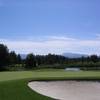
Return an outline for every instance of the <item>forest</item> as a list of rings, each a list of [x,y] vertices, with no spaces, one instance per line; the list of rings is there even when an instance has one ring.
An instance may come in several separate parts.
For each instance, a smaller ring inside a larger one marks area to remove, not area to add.
[[[16,54],[16,52],[14,51],[9,51],[8,47],[6,45],[2,44],[0,44],[0,71],[5,71],[5,70],[9,71],[26,70],[38,69],[47,68],[59,69],[72,68],[80,68],[82,70],[100,70],[100,57],[96,55],[93,55],[85,57],[75,58],[71,58],[65,57],[61,55],[52,54],[50,53],[47,55],[35,55],[32,53],[27,54],[26,58],[24,59],[22,59],[21,54]]]

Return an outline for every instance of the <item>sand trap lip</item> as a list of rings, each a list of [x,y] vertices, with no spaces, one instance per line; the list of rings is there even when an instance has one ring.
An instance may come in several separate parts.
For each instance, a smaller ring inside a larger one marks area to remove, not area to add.
[[[29,82],[28,85],[31,89],[43,95],[51,97],[55,99],[64,100],[100,100],[100,83],[98,82],[82,81],[83,82],[79,81],[81,82],[77,81],[47,81],[49,82],[43,81],[32,81],[34,82]]]

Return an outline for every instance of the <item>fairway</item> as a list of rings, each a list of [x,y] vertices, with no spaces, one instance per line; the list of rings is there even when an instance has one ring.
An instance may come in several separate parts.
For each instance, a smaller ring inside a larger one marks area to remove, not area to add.
[[[27,85],[29,81],[34,80],[59,80],[76,79],[85,79],[89,80],[90,79],[95,80],[93,79],[98,80],[100,79],[100,72],[98,71],[85,71],[73,72],[69,72],[62,70],[55,70],[51,69],[53,70],[40,70],[28,71],[6,72],[0,72],[0,100],[52,100],[51,98],[43,96],[39,94],[38,94],[30,89]]]
[[[85,71],[73,72],[61,70],[55,70],[51,69],[53,70],[43,70],[29,71],[22,71],[8,72],[0,72],[0,81],[16,80],[21,79],[26,79],[30,78],[34,80],[41,79],[100,79],[100,72],[98,71]]]

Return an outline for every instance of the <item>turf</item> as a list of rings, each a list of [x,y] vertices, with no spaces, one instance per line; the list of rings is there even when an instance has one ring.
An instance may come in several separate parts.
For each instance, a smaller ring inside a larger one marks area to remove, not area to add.
[[[45,97],[31,90],[27,85],[28,80],[24,80],[26,79],[22,80],[17,80],[13,81],[1,82],[0,85],[0,100],[53,100],[51,98],[47,97]]]
[[[53,70],[43,70],[29,71],[23,71],[9,72],[0,72],[0,82],[3,81],[15,80],[22,79],[26,79],[31,78],[35,80],[40,79],[54,79],[52,78],[57,79],[100,79],[100,72],[98,71],[85,71],[73,72],[69,72],[62,70],[55,70],[51,69]]]
[[[94,71],[87,71],[83,72],[85,71],[75,72],[69,72],[61,70],[38,70],[34,71],[28,71],[12,72],[0,72],[0,100],[52,100],[51,98],[43,96],[31,90],[27,85],[27,83],[31,80],[50,80],[67,79],[93,79],[100,80],[100,72]]]

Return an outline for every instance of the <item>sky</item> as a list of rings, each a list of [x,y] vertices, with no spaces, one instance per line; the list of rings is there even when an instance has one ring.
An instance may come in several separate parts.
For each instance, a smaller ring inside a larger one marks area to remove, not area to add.
[[[96,54],[100,55],[100,0],[0,0],[0,43],[6,44],[8,47],[10,51],[15,51],[18,53],[26,54],[32,52],[30,53],[39,54],[46,54],[50,53],[61,54],[65,52],[79,53],[88,54]]]

